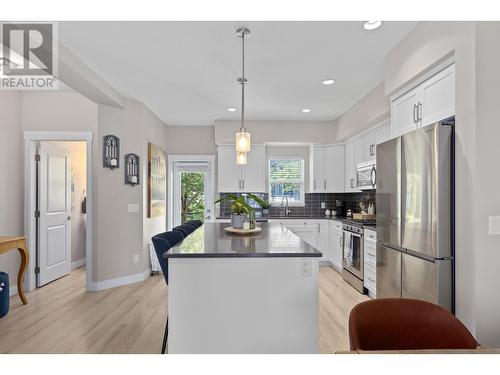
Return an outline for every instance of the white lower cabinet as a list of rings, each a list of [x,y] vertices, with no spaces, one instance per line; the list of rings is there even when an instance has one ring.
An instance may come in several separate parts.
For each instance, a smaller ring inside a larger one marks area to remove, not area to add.
[[[368,291],[369,296],[376,299],[376,242],[377,240],[375,231],[371,230],[365,228],[364,233],[364,286]]]
[[[328,225],[328,220],[324,219],[270,219],[269,222],[278,222],[286,227],[304,241],[321,252],[322,256],[320,259],[320,265],[330,265],[331,261],[331,254],[329,246]]]
[[[328,241],[329,249],[331,256],[331,261],[332,265],[338,272],[342,272],[342,262],[343,246],[343,242],[342,221],[338,220],[328,220]]]

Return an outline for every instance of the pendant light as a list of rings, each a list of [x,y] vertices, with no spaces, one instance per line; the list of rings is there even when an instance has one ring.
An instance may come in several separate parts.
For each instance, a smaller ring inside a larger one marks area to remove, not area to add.
[[[237,36],[242,39],[242,77],[237,80],[241,85],[242,90],[241,109],[241,124],[240,128],[236,134],[236,141],[237,163],[239,165],[243,165],[247,164],[247,160],[246,153],[250,151],[251,140],[251,136],[245,127],[244,119],[245,99],[245,86],[247,82],[245,75],[245,39],[250,36],[250,30],[246,28],[241,28],[236,31]]]

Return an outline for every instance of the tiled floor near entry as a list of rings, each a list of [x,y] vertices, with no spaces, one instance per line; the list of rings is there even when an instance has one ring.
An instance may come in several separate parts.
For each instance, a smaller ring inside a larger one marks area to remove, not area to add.
[[[23,306],[16,295],[11,300],[11,309],[8,315],[0,320],[0,353],[159,353],[163,336],[166,313],[167,288],[161,275],[150,277],[144,282],[97,292],[85,292],[85,273],[82,267],[74,271],[68,276],[27,294],[29,305]],[[347,330],[348,314],[354,305],[368,299],[342,280],[341,276],[331,268],[322,266],[320,274],[320,353],[331,353],[349,349]]]

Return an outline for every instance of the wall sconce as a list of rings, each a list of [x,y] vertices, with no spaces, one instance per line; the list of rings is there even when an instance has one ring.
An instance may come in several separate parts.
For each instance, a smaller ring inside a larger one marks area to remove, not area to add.
[[[107,135],[103,137],[103,167],[112,169],[119,168],[119,160],[120,156],[119,153],[119,149],[120,143],[119,138],[113,135]]]
[[[129,185],[134,186],[140,183],[139,166],[139,156],[133,153],[125,154],[125,184]]]

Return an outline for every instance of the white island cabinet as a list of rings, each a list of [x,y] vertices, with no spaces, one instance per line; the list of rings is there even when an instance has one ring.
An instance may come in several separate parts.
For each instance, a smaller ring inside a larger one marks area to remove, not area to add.
[[[206,223],[165,254],[168,263],[169,277],[168,310],[169,322],[168,353],[178,354],[183,353],[196,354],[200,353],[285,354],[319,353],[319,259],[322,254],[279,223],[258,223],[262,231],[256,235],[242,236],[226,233],[223,228],[231,224],[219,223]]]
[[[320,266],[332,266],[332,252],[329,245],[328,228],[328,219],[304,219],[282,218],[280,219],[269,219],[270,222],[280,223],[286,229],[291,231],[304,241],[321,252],[322,256],[320,259]]]

